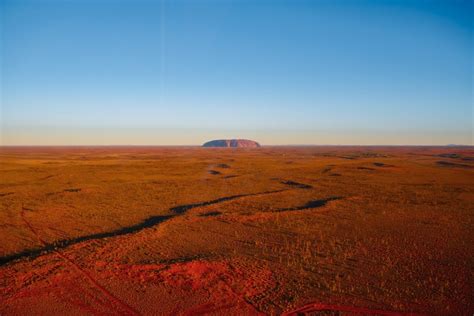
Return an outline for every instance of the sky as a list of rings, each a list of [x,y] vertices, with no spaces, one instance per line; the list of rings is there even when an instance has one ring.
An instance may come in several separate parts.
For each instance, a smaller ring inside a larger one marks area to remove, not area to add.
[[[256,0],[252,1],[156,0],[0,0],[0,145],[199,145],[211,139],[230,138],[250,138],[266,145],[308,144],[323,145],[435,145],[458,144],[473,145],[474,134],[473,93],[473,1],[451,0],[440,1],[334,0]]]

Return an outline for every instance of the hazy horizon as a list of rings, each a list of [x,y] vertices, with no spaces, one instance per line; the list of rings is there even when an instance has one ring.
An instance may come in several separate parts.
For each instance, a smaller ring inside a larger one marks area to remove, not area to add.
[[[264,145],[473,145],[473,1],[284,1],[151,1],[6,0],[0,3],[1,32],[0,73],[0,145],[199,145],[211,139],[234,138],[253,139]]]

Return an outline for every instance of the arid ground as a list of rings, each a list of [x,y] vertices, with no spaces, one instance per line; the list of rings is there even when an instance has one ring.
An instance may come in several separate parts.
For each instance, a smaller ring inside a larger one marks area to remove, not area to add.
[[[254,149],[216,149],[192,147],[62,147],[52,148],[2,147],[0,151],[0,315],[271,315],[400,314],[471,315],[474,311],[474,149],[470,147],[266,147]]]

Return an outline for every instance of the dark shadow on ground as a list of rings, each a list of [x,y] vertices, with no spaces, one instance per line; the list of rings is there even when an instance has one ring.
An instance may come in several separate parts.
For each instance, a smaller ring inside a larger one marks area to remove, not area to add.
[[[223,168],[227,169],[231,167],[227,164],[223,163],[219,164],[217,164],[216,167],[219,168]]]
[[[376,169],[368,167],[357,167],[357,169],[362,170],[368,170],[372,171]]]
[[[310,209],[317,208],[325,206],[328,202],[342,199],[342,197],[336,196],[334,197],[330,197],[325,199],[313,200],[312,200],[308,202],[304,205],[298,207],[288,208],[283,208],[276,211],[275,212],[296,211],[298,211]]]
[[[302,189],[310,189],[313,187],[310,185],[301,183],[289,180],[285,180],[281,182],[283,184],[294,187]]]
[[[212,217],[217,216],[222,214],[223,213],[218,211],[214,211],[212,212],[205,213],[198,215],[201,217]]]
[[[268,191],[257,193],[235,195],[219,198],[214,200],[191,204],[182,205],[174,207],[168,210],[176,214],[170,215],[152,216],[135,225],[124,227],[113,231],[88,235],[71,239],[62,240],[49,244],[40,248],[28,249],[18,253],[1,257],[0,258],[0,267],[12,261],[25,258],[29,258],[31,259],[47,253],[65,248],[71,245],[86,241],[118,236],[135,233],[144,229],[153,227],[170,219],[179,215],[181,215],[193,208],[211,205],[240,198],[245,197],[262,195],[286,191],[286,189],[282,189],[280,190]],[[31,209],[23,208],[23,210],[32,211]]]
[[[372,164],[378,167],[394,167],[394,165],[387,164],[378,162],[375,162]]]
[[[266,191],[260,193],[242,194],[224,197],[209,201],[184,205],[177,206],[170,209],[170,211],[171,211],[177,214],[182,214],[193,208],[201,207],[219,203],[245,197],[262,195],[281,192],[285,191],[287,191],[283,189],[281,190]]]
[[[48,253],[57,250],[65,248],[71,245],[86,241],[124,235],[140,231],[141,230],[152,227],[173,217],[173,215],[169,215],[165,216],[152,216],[135,225],[124,227],[113,231],[89,235],[71,239],[58,241],[36,249],[28,249],[18,253],[7,256],[0,257],[0,266],[4,265],[12,261],[28,257],[32,259],[40,255]]]
[[[440,166],[445,167],[449,167],[462,168],[469,169],[473,168],[473,166],[465,164],[458,163],[454,163],[446,161],[437,161],[437,164]]]

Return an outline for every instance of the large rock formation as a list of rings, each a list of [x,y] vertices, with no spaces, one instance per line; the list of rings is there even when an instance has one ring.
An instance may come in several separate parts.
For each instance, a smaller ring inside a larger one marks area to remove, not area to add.
[[[203,144],[203,147],[240,147],[253,148],[260,147],[260,143],[251,140],[241,139],[222,139],[220,140],[214,140],[207,142]]]

